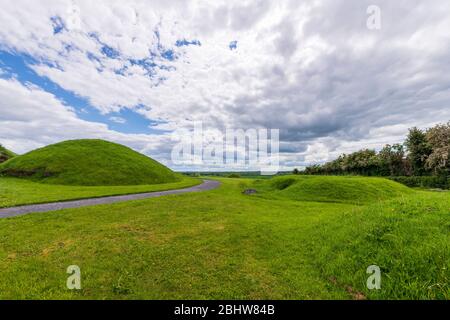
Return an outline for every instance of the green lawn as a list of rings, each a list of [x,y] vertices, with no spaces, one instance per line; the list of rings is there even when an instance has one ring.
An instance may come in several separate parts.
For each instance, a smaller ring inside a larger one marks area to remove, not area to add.
[[[258,196],[270,199],[325,202],[348,203],[362,205],[412,194],[413,190],[399,183],[383,178],[372,178],[353,176],[299,176],[291,175],[287,176],[276,177],[270,180],[261,180],[257,181],[252,185],[259,191]]]
[[[70,200],[106,196],[167,190],[183,188],[195,185],[200,184],[202,180],[188,177],[183,177],[177,182],[159,184],[147,185],[117,186],[73,186],[45,184],[37,183],[22,179],[5,177],[0,177],[0,208],[20,205],[25,204],[31,204],[53,202],[63,200]]]
[[[163,299],[354,299],[358,298],[379,299],[449,299],[450,237],[450,197],[448,193],[413,191],[406,195],[365,205],[276,199],[241,194],[242,189],[259,184],[253,180],[237,179],[220,179],[223,186],[213,191],[179,195],[54,212],[33,214],[0,220],[0,299],[30,298]],[[82,291],[72,291],[65,288],[68,265],[79,265],[82,276]],[[382,273],[382,290],[368,290],[365,285],[367,277],[366,268],[373,264],[380,266]]]
[[[98,139],[81,139],[64,141],[33,150],[25,154],[14,157],[0,164],[0,176],[16,177],[47,184],[83,186],[147,185],[175,182],[181,181],[182,176],[149,157],[120,144]]]

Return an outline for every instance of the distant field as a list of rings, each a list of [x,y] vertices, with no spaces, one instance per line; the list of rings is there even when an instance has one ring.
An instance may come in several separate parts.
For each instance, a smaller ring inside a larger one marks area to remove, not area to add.
[[[8,207],[26,204],[31,204],[70,200],[97,197],[138,193],[176,189],[193,186],[201,183],[202,180],[188,177],[182,177],[181,181],[168,183],[149,185],[113,186],[71,186],[63,185],[43,184],[16,178],[0,177],[0,207]]]
[[[350,183],[321,176],[321,180],[288,181],[221,178],[221,188],[210,191],[36,214],[0,220],[0,299],[30,298],[109,299],[385,299],[450,299],[450,193],[415,191],[382,179],[363,178]],[[67,266],[76,264],[81,268],[82,291],[71,291],[65,288]],[[381,290],[370,290],[366,288],[367,267],[374,264],[382,268]],[[248,196],[241,193],[246,188],[258,189],[258,194]],[[370,196],[360,195],[353,185],[358,186],[359,192],[374,191]],[[327,194],[334,198],[332,202],[320,199]],[[375,192],[374,186],[383,188]],[[298,179],[292,176],[283,179]]]
[[[273,175],[263,175],[258,171],[253,171],[255,172],[249,171],[251,172],[182,172],[186,175],[191,176],[213,177],[221,177],[225,178],[231,176],[232,177],[236,175],[241,178],[252,179],[270,179],[274,177]],[[280,172],[276,175],[279,176],[288,175],[292,173],[288,172]]]

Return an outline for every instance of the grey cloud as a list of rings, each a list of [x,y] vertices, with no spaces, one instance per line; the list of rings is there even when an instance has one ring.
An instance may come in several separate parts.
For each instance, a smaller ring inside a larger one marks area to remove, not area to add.
[[[269,66],[260,73],[268,79],[261,95],[239,97],[233,101],[236,118],[246,126],[257,125],[284,129],[281,136],[284,141],[309,141],[330,135],[345,140],[356,141],[369,137],[371,129],[394,125],[399,123],[424,125],[440,120],[444,121],[450,117],[449,66],[445,59],[450,55],[450,45],[447,50],[428,48],[411,48],[407,44],[411,36],[433,24],[433,18],[442,18],[442,14],[432,9],[429,14],[424,10],[424,1],[394,3],[385,1],[380,4],[386,29],[375,35],[365,27],[366,9],[370,2],[340,1],[326,1],[323,5],[313,10],[311,18],[304,28],[304,37],[319,36],[335,47],[332,53],[321,54],[310,66],[302,70],[295,70],[296,65],[285,65],[285,69],[293,69],[296,74],[296,82],[289,85],[285,75],[277,65]],[[364,40],[364,36],[371,39],[375,42],[368,50],[355,51],[356,40]],[[289,46],[281,42],[279,49],[280,54],[290,53]],[[258,107],[264,103],[264,112],[258,112]],[[443,39],[449,45],[449,36]]]

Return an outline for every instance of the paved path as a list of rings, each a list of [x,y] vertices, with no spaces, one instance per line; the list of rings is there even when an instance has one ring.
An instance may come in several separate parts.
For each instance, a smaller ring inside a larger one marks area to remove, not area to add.
[[[103,197],[69,201],[40,204],[20,206],[0,209],[0,218],[3,218],[17,216],[35,212],[44,212],[72,208],[102,204],[106,204],[126,201],[164,196],[164,195],[179,194],[211,190],[217,188],[220,184],[220,182],[212,180],[203,180],[202,184],[187,188],[171,190],[125,195]]]

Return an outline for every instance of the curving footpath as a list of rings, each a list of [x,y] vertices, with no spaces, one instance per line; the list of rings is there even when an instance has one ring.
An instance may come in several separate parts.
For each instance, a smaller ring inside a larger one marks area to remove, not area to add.
[[[203,191],[212,190],[216,188],[220,185],[220,181],[208,180],[203,180],[202,184],[187,188],[162,191],[124,195],[114,196],[110,196],[77,200],[48,203],[43,204],[27,205],[0,209],[0,218],[10,217],[28,214],[28,213],[54,211],[71,208],[75,208],[94,205],[105,204],[134,200],[158,197],[166,195],[179,194]]]

